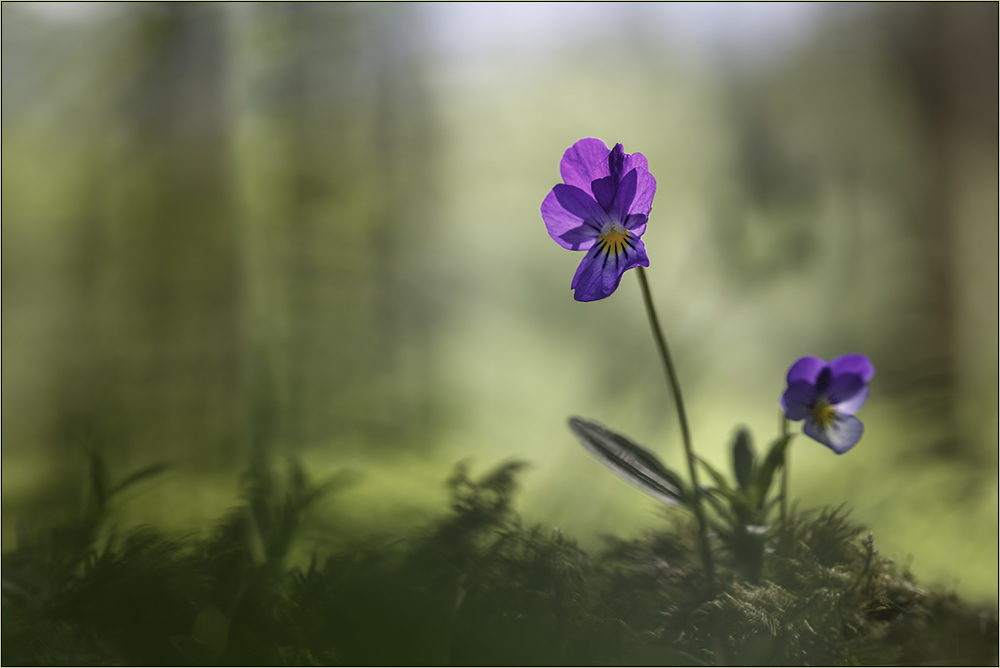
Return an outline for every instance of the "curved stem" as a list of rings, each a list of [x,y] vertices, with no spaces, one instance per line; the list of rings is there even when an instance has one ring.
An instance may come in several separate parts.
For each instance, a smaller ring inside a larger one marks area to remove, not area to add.
[[[693,509],[697,519],[702,560],[709,588],[714,589],[714,567],[707,535],[707,524],[701,500],[701,493],[697,475],[696,460],[692,446],[690,432],[679,383],[676,372],[656,314],[644,268],[640,266],[636,268],[649,321],[664,367],[674,400],[677,412],[693,488]]]

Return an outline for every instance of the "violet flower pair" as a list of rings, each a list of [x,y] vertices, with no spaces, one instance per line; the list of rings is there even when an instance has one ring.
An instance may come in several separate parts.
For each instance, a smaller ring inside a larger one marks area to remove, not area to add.
[[[576,300],[586,302],[606,298],[616,290],[624,273],[633,267],[649,267],[649,259],[642,241],[656,188],[656,181],[649,172],[646,158],[641,153],[627,154],[620,143],[609,149],[601,139],[587,138],[578,141],[564,153],[559,167],[564,183],[555,186],[541,204],[541,214],[549,234],[563,248],[586,252],[570,284]],[[790,421],[805,420],[804,433],[841,455],[859,442],[864,426],[854,415],[865,402],[875,367],[867,357],[855,354],[838,357],[828,363],[817,357],[803,357],[793,364],[787,375],[788,386],[779,403]]]

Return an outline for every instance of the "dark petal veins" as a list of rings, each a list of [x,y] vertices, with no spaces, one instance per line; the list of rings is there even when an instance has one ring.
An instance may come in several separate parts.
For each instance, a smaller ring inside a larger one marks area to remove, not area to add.
[[[863,424],[854,416],[838,414],[834,417],[833,422],[828,428],[824,429],[811,420],[807,420],[803,429],[805,434],[833,450],[837,454],[842,454],[853,448],[861,438],[863,431]]]
[[[871,361],[865,355],[857,354],[848,354],[836,358],[830,361],[829,365],[834,375],[853,374],[859,375],[865,383],[870,382],[875,373],[875,369]]]
[[[642,241],[634,238],[631,245],[622,244],[612,251],[617,251],[614,266],[607,266],[604,271],[604,288],[609,295],[617,288],[624,273],[630,269],[639,266],[649,266],[649,261]]]
[[[822,392],[827,398],[830,404],[835,405],[849,401],[865,389],[865,384],[861,377],[855,374],[851,373],[838,376],[832,376],[827,386],[822,391],[817,383],[817,390]],[[821,380],[823,375],[821,372]]]
[[[815,387],[810,383],[802,381],[789,384],[780,401],[780,404],[788,419],[795,421],[807,418],[811,408],[816,401],[817,395]]]
[[[815,385],[818,377],[821,371],[826,365],[825,360],[812,356],[807,356],[801,358],[795,362],[789,370],[786,377],[787,383],[790,385],[796,382],[803,381]]]
[[[600,165],[605,164],[610,151],[602,140],[592,137],[579,140],[571,147],[565,151],[560,166],[560,172],[565,184],[583,189],[585,191],[589,191],[593,171]]]
[[[606,262],[607,254],[603,249],[603,244],[593,246],[582,260],[572,280],[571,287],[574,291],[574,298],[578,301],[587,302],[602,299],[612,294],[605,291],[603,278],[602,259]]]

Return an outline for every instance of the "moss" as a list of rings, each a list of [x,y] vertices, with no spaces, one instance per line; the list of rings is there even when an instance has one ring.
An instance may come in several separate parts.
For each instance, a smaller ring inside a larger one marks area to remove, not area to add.
[[[696,530],[684,514],[667,515],[661,530],[633,539],[608,538],[605,550],[591,555],[556,529],[523,525],[512,504],[523,463],[509,461],[476,480],[460,464],[449,483],[452,506],[435,521],[392,543],[354,545],[302,569],[285,566],[286,555],[318,498],[335,490],[334,481],[314,486],[297,466],[283,481],[261,460],[246,475],[243,503],[206,536],[169,539],[147,528],[98,544],[93,517],[38,536],[28,536],[3,559],[3,663],[26,665],[195,664],[272,665],[750,665],[997,664],[997,614],[965,604],[955,597],[925,592],[875,549],[875,543],[839,509],[794,514],[765,535],[762,562],[752,581],[720,540],[715,545],[720,571],[715,590],[705,588],[696,550]]]

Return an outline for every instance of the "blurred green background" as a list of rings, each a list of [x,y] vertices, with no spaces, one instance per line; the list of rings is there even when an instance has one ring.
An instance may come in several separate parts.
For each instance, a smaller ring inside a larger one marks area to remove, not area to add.
[[[119,527],[148,523],[176,532],[200,531],[236,502],[239,475],[256,451],[299,458],[317,478],[347,467],[355,482],[329,502],[326,521],[310,538],[320,548],[354,535],[402,535],[444,508],[445,482],[454,463],[467,457],[478,471],[514,456],[531,462],[520,504],[527,518],[556,526],[594,548],[606,532],[627,535],[659,521],[658,504],[611,476],[574,441],[565,418],[578,413],[625,432],[680,469],[680,437],[633,275],[602,303],[575,303],[568,285],[582,255],[559,249],[547,236],[538,206],[559,177],[559,157],[579,137],[595,136],[645,154],[659,185],[647,234],[650,281],[684,386],[697,450],[721,464],[737,425],[750,426],[760,446],[775,435],[785,369],[801,355],[869,354],[878,369],[862,418],[867,432],[858,447],[842,458],[803,437],[791,449],[791,491],[804,508],[845,503],[874,534],[881,553],[909,564],[920,581],[984,602],[998,600],[998,343],[997,4],[302,4],[3,4],[2,373],[3,550],[14,547],[18,521],[37,529],[77,510],[84,495],[86,450],[100,450],[117,477],[154,462],[171,462],[170,472],[132,491],[116,510]]]

